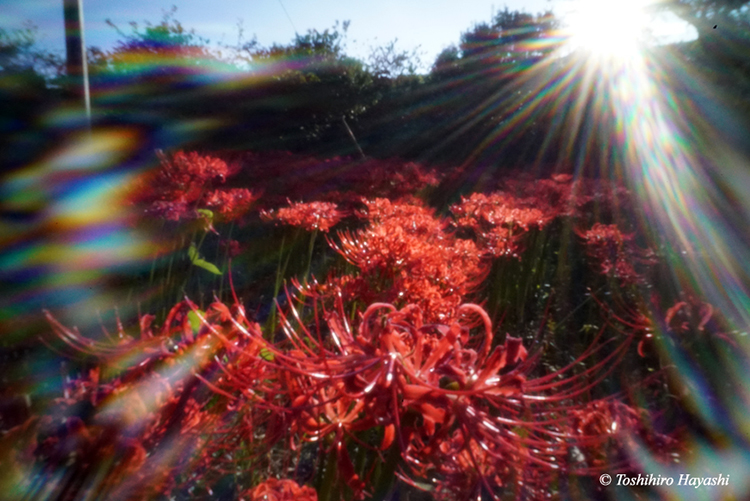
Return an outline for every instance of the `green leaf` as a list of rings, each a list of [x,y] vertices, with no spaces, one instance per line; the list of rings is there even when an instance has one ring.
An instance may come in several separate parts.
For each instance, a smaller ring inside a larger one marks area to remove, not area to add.
[[[388,449],[386,459],[377,473],[376,479],[374,483],[375,489],[373,499],[388,499],[393,492],[395,480],[395,473],[400,462],[401,456],[401,451],[399,446],[393,446]],[[420,487],[427,491],[432,490],[432,486],[427,483]]]
[[[440,378],[439,385],[442,388],[452,390],[459,390],[460,386],[458,382],[446,376]]]
[[[213,264],[206,261],[202,259],[195,259],[193,262],[194,265],[202,268],[214,274],[218,275],[222,275],[222,272]]]
[[[223,273],[213,264],[208,262],[201,258],[194,243],[191,243],[188,251],[188,255],[193,265],[197,266],[217,275],[222,275]]]
[[[201,216],[209,220],[213,220],[214,215],[212,211],[208,209],[197,209],[197,213]]]
[[[275,358],[274,354],[269,350],[266,348],[262,348],[260,351],[260,355],[264,360],[272,362]]]
[[[200,330],[202,323],[200,316],[205,317],[205,313],[200,310],[196,311],[192,310],[187,313],[188,320],[192,329],[195,334]]]

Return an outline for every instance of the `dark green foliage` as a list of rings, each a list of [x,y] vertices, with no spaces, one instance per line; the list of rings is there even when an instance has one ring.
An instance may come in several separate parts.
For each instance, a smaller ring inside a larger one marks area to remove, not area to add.
[[[721,25],[722,30],[741,25],[747,26],[748,20],[748,8],[750,4],[749,0],[665,0],[656,6],[667,9],[694,26],[698,30],[699,38],[703,39],[710,34],[714,27]]]
[[[463,33],[456,45],[446,48],[436,59],[428,74],[418,74],[418,53],[399,50],[395,41],[374,49],[366,62],[346,56],[347,22],[322,31],[312,30],[296,36],[291,42],[265,47],[240,35],[235,46],[212,47],[208,41],[176,20],[174,8],[158,23],[132,24],[129,32],[118,29],[122,40],[111,50],[88,49],[95,124],[132,124],[143,128],[163,130],[174,124],[198,123],[211,125],[188,137],[180,137],[181,146],[208,149],[282,150],[326,156],[346,155],[402,158],[452,166],[472,163],[482,170],[502,164],[504,169],[531,165],[573,165],[580,162],[582,151],[609,151],[596,132],[610,119],[608,110],[592,101],[580,78],[563,85],[552,78],[562,79],[573,63],[556,52],[564,42],[556,31],[560,23],[551,12],[536,15],[504,9],[487,22],[480,23]],[[720,26],[701,34],[700,42],[673,46],[663,64],[682,58],[693,70],[719,88],[728,107],[746,113],[749,91],[747,2],[731,0],[672,1],[661,4],[684,17]],[[34,73],[38,86],[54,67],[50,58],[33,49],[32,31],[0,35],[3,48],[0,60],[15,76]],[[590,125],[591,136],[564,127],[561,118],[574,115]],[[175,143],[158,137],[150,147],[173,148]],[[553,98],[544,99],[543,93],[558,92]]]
[[[11,31],[0,29],[0,75],[5,89],[9,85],[20,85],[19,81],[25,78],[33,81],[37,85],[43,83],[45,78],[51,78],[59,75],[62,70],[62,61],[59,56],[51,52],[36,47],[36,38],[37,28],[28,23],[24,28]],[[13,81],[9,78],[14,76],[17,80]]]
[[[57,105],[60,97],[56,83],[63,69],[62,59],[57,55],[36,46],[37,27],[29,24],[23,28],[11,31],[0,29],[0,156],[3,160],[3,170],[12,168],[28,161],[30,153],[40,147],[43,131],[35,130],[34,125],[47,108]]]

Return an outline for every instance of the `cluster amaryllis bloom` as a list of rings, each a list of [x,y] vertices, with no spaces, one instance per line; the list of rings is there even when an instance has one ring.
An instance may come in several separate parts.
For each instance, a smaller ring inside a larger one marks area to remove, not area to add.
[[[258,195],[246,188],[216,189],[216,185],[224,183],[228,177],[235,173],[236,169],[219,158],[204,156],[194,152],[186,153],[179,151],[169,157],[158,151],[160,168],[141,177],[136,183],[132,197],[133,202],[144,207],[146,212],[172,221],[198,218],[198,209],[208,209],[217,214],[218,221],[233,221],[243,216],[257,199]]]
[[[515,197],[520,206],[539,209],[548,217],[585,217],[590,214],[594,204],[598,213],[606,217],[611,216],[614,208],[621,210],[632,206],[630,193],[624,186],[603,180],[578,177],[568,174],[556,174],[546,178],[535,178],[527,173],[517,172],[503,177],[498,182],[501,191]]]
[[[72,499],[91,488],[104,497],[115,499],[151,499],[182,488],[181,472],[188,471],[210,459],[221,442],[211,439],[229,422],[235,427],[230,415],[207,406],[208,400],[215,400],[216,393],[206,390],[210,376],[216,369],[215,356],[236,350],[242,344],[236,340],[229,319],[242,324],[245,331],[260,329],[244,318],[241,308],[230,309],[219,303],[212,304],[206,312],[201,312],[187,299],[171,309],[161,329],[155,331],[151,314],[140,317],[140,338],[126,334],[118,320],[118,332],[101,340],[94,340],[62,325],[50,313],[46,315],[57,337],[44,341],[54,349],[72,358],[82,357],[95,367],[79,375],[73,374],[51,412],[39,421],[36,440],[39,444],[33,457],[42,471],[65,470],[70,485],[56,486],[68,491]],[[196,325],[193,315],[202,320]],[[81,408],[89,409],[81,415]]]
[[[589,401],[589,392],[613,370],[629,346],[629,338],[609,350],[585,369],[578,368],[612,343],[594,341],[588,349],[568,365],[543,376],[532,377],[538,355],[529,356],[520,339],[507,336],[505,342],[495,346],[491,322],[483,308],[473,304],[460,305],[452,318],[440,323],[427,322],[424,310],[415,304],[399,309],[388,303],[373,303],[362,314],[356,329],[349,324],[340,296],[335,310],[321,313],[327,320],[327,331],[316,321],[311,331],[295,309],[281,316],[288,349],[283,350],[248,331],[247,335],[271,356],[254,356],[248,368],[236,363],[227,368],[227,384],[244,390],[250,381],[242,375],[245,371],[256,371],[259,364],[271,365],[285,382],[272,392],[284,392],[293,451],[307,441],[328,444],[326,454],[335,459],[340,476],[357,497],[367,495],[368,478],[357,473],[351,457],[352,447],[368,447],[375,453],[395,447],[402,456],[398,476],[417,487],[428,485],[442,499],[474,498],[479,492],[500,493],[514,477],[536,489],[557,472],[593,474],[605,467],[587,456],[574,462],[569,459],[573,448],[580,454],[598,452],[612,437],[626,432],[632,422],[602,412],[613,400]],[[381,430],[377,443],[362,443],[362,431]],[[584,423],[585,419],[607,428],[606,435]]]
[[[665,303],[672,305],[669,307],[663,306],[656,294],[652,294],[649,308],[644,303],[638,307],[618,301],[613,305],[605,305],[599,298],[593,297],[599,305],[631,335],[640,338],[638,345],[638,353],[642,357],[653,351],[654,340],[663,339],[664,335],[668,336],[672,347],[680,346],[690,351],[705,351],[712,342],[717,339],[734,347],[739,346],[729,323],[720,310],[710,303],[701,300],[694,294],[682,291],[679,300]]]
[[[239,219],[246,214],[259,196],[245,188],[235,188],[233,189],[219,189],[206,193],[200,201],[200,206],[210,209],[217,215],[219,220],[232,221]]]
[[[720,339],[724,342],[734,347],[738,346],[729,322],[720,309],[705,301],[701,300],[693,294],[683,292],[681,299],[668,308],[664,314],[664,329],[683,345],[689,345],[695,343],[704,343],[713,339]]]
[[[474,291],[485,275],[487,269],[480,253],[472,240],[458,238],[447,229],[447,222],[435,216],[434,211],[414,201],[392,202],[386,199],[364,200],[366,209],[362,214],[369,222],[368,227],[353,233],[347,231],[339,233],[340,244],[329,240],[330,245],[348,261],[359,269],[359,274],[341,281],[347,295],[353,290],[363,302],[385,301],[401,304],[419,304],[430,318],[437,319],[451,315],[469,293]]]
[[[308,486],[301,486],[293,480],[287,479],[280,479],[271,478],[251,489],[244,495],[240,498],[247,501],[317,501],[318,497],[316,491]]]
[[[42,436],[41,462],[61,465],[75,449],[77,474],[88,476],[96,472],[92,458],[115,455],[123,458],[101,491],[121,496],[166,494],[180,488],[179,468],[201,471],[205,486],[242,467],[263,469],[273,476],[257,485],[257,477],[250,476],[242,494],[250,499],[286,499],[291,496],[314,499],[314,491],[282,478],[294,472],[297,453],[309,442],[320,444],[319,454],[356,499],[372,495],[371,476],[387,455],[400,457],[395,473],[407,483],[431,490],[437,499],[475,498],[484,491],[496,498],[511,490],[534,496],[559,475],[597,473],[617,466],[606,460],[609,447],[625,434],[643,429],[639,414],[612,397],[591,400],[590,393],[618,364],[630,344],[631,337],[601,341],[605,325],[589,347],[569,364],[540,375],[538,351],[529,355],[521,339],[507,335],[498,345],[490,318],[480,305],[459,304],[450,316],[437,321],[417,303],[398,308],[390,303],[373,303],[351,321],[340,292],[334,291],[334,308],[326,309],[324,303],[291,298],[288,307],[279,311],[283,339],[267,340],[258,324],[247,320],[241,307],[215,302],[204,312],[187,299],[172,309],[159,333],[154,331],[150,315],[141,318],[141,340],[121,335],[111,342],[91,341],[48,316],[57,335],[73,352],[109,361],[138,356],[121,375],[104,377],[98,370],[75,379],[66,396],[66,407],[89,401],[94,408],[90,418],[68,417],[55,439]],[[371,451],[363,466],[353,459],[355,451]],[[181,447],[180,460],[169,455],[170,446]],[[196,452],[187,465],[185,451]]]
[[[549,178],[536,179],[522,173],[518,175],[507,176],[501,181],[502,191],[515,197],[522,206],[540,208],[548,217],[569,216],[578,216],[583,214],[583,207],[604,191],[604,187],[593,181],[585,179],[577,179],[568,174],[559,174],[553,175]]]
[[[441,179],[434,170],[428,170],[413,162],[404,163],[391,160],[390,161],[370,159],[362,164],[355,172],[356,180],[363,189],[354,191],[371,198],[384,197],[396,199],[413,194],[426,187],[435,187]]]
[[[468,198],[463,198],[461,203],[451,207],[451,211],[456,219],[457,226],[471,229],[477,238],[478,246],[489,255],[494,257],[506,255],[517,256],[520,250],[519,240],[531,227],[543,228],[552,217],[537,208],[523,206],[516,198],[501,192],[496,192],[489,195],[474,193]]]
[[[280,208],[276,211],[272,210],[264,211],[260,214],[262,218],[269,221],[276,221],[283,224],[302,228],[307,231],[318,231],[328,232],[330,228],[339,223],[343,216],[342,212],[338,210],[338,206],[334,203],[328,202],[311,202],[307,203],[301,202],[293,203],[289,202],[289,207]]]
[[[145,204],[148,211],[157,213],[171,219],[178,219],[183,215],[178,209],[184,206],[186,210],[200,198],[207,187],[216,182],[223,182],[230,173],[229,166],[223,161],[217,158],[200,155],[194,152],[187,153],[179,151],[169,157],[163,153],[157,152],[160,162],[159,168],[152,172],[146,174],[137,180],[133,195],[134,202],[141,204]]]
[[[442,177],[439,173],[420,164],[396,159],[388,159],[337,157],[322,159],[312,156],[279,151],[273,152],[220,153],[231,164],[242,164],[242,177],[253,180],[253,185],[264,193],[265,208],[281,207],[287,199],[306,201],[323,201],[336,203],[346,211],[357,208],[361,197],[398,199],[438,185]]]
[[[236,240],[231,239],[227,240],[222,240],[219,245],[224,249],[228,257],[232,258],[238,256],[243,252],[245,246]]]
[[[576,230],[577,234],[585,241],[586,251],[599,267],[601,274],[613,276],[625,284],[633,284],[642,280],[642,276],[635,268],[636,263],[648,265],[656,262],[652,252],[648,249],[642,250],[633,242],[634,234],[624,234],[616,224],[595,223],[590,230],[582,231]]]
[[[230,174],[230,169],[226,162],[218,158],[201,155],[195,152],[186,153],[178,150],[171,158],[161,152],[157,152],[160,162],[160,169],[155,172],[152,189],[163,193],[176,192],[181,192],[189,199],[197,199],[202,190],[202,184],[217,182],[224,182]]]
[[[594,199],[586,193],[590,185],[562,175],[537,182],[523,180],[491,194],[473,194],[451,208],[455,222],[440,216],[415,197],[398,198],[438,179],[414,163],[394,179],[401,162],[335,160],[328,162],[282,154],[289,180],[249,176],[268,197],[262,219],[326,234],[348,214],[360,217],[355,226],[326,240],[343,259],[334,260],[323,283],[306,276],[297,298],[288,293],[286,306],[277,305],[265,330],[247,318],[235,295],[233,308],[216,301],[203,311],[187,299],[171,309],[159,330],[152,315],[140,316],[141,339],[121,331],[110,341],[94,341],[48,317],[59,340],[54,349],[88,357],[85,372],[73,376],[52,415],[40,419],[37,461],[53,472],[73,464],[75,485],[93,486],[100,495],[121,498],[212,496],[211,487],[232,478],[232,495],[241,499],[317,499],[301,469],[319,467],[317,485],[337,484],[325,499],[375,497],[384,470],[440,499],[545,498],[548,485],[559,486],[567,475],[609,473],[628,467],[621,445],[624,437],[635,436],[645,444],[656,434],[644,425],[648,412],[622,402],[624,395],[602,396],[602,383],[618,365],[635,339],[640,353],[655,329],[648,318],[608,313],[590,346],[554,366],[541,355],[541,342],[530,346],[519,337],[496,335],[489,314],[478,304],[492,258],[520,254],[526,233],[546,227],[553,218],[581,216],[581,207]],[[153,212],[171,219],[204,217],[209,221],[230,221],[244,216],[257,196],[247,188],[217,189],[233,169],[213,158],[181,153],[166,159],[141,201]],[[633,248],[630,237],[601,224],[581,234],[593,256],[627,255]],[[711,306],[680,303],[668,311],[666,325],[676,334],[710,329]],[[240,251],[238,242],[223,241],[231,258]],[[278,208],[287,196],[306,201]],[[607,270],[625,276],[615,259]],[[277,202],[281,184],[293,191]],[[101,468],[94,463],[101,458],[117,458]],[[314,181],[318,200],[310,201],[310,183]],[[341,191],[348,179],[358,188]],[[280,265],[277,283],[286,278]],[[352,163],[368,169],[347,169]]]

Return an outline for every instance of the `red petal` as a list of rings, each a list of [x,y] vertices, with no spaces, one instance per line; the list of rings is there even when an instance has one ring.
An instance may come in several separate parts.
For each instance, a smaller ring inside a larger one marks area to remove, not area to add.
[[[382,442],[380,446],[380,450],[385,450],[389,448],[393,442],[395,437],[395,426],[392,424],[385,426],[384,432],[384,436]]]

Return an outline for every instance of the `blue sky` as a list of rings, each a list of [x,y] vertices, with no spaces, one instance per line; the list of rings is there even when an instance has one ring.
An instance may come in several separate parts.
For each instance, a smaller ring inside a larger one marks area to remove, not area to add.
[[[337,21],[351,20],[346,53],[364,59],[372,46],[383,45],[398,38],[397,48],[410,50],[419,46],[423,61],[429,66],[442,49],[458,41],[461,33],[476,23],[490,20],[493,12],[505,8],[535,13],[549,9],[564,14],[575,0],[508,0],[504,2],[483,0],[323,0],[83,0],[86,44],[106,49],[111,48],[118,38],[116,31],[105,23],[108,18],[127,33],[130,21],[159,23],[165,11],[177,6],[176,20],[212,42],[234,43],[237,39],[237,24],[241,19],[247,39],[255,35],[261,44],[288,43],[294,37],[295,27],[301,34],[312,28],[321,30],[331,27]],[[27,20],[39,27],[39,41],[45,48],[64,53],[62,0],[1,0],[0,27],[7,29],[21,27]],[[671,33],[670,38],[689,38],[689,31],[680,23],[669,21],[659,30]]]

